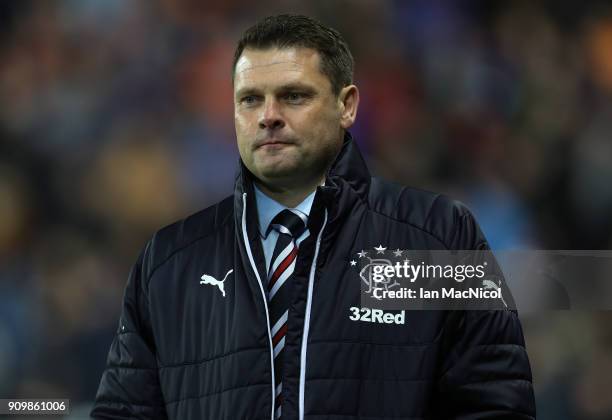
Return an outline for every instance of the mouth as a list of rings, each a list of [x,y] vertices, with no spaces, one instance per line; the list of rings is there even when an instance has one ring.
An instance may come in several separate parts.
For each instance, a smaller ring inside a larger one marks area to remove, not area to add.
[[[265,140],[256,141],[254,147],[255,150],[261,148],[277,148],[293,144],[292,142],[282,139],[263,139]]]

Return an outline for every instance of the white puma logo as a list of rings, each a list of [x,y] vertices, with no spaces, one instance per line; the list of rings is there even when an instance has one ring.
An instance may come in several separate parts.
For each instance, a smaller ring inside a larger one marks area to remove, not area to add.
[[[202,275],[201,278],[200,284],[209,284],[214,286],[218,286],[221,292],[223,297],[225,297],[224,282],[229,275],[233,272],[233,269],[230,269],[222,280],[218,280],[211,276],[206,274]]]
[[[504,299],[503,300],[501,285],[501,280],[499,281],[499,285],[496,285],[493,281],[486,279],[481,282],[485,289],[499,290],[500,292],[500,298],[507,309],[508,306]]]

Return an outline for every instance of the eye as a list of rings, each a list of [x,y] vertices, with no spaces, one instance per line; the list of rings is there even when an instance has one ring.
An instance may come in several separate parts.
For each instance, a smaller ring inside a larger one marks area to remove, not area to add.
[[[252,95],[247,95],[249,96],[245,96],[240,99],[240,103],[248,106],[251,105],[252,105],[256,102],[257,98],[256,97]]]
[[[290,92],[285,95],[285,99],[290,102],[295,103],[297,103],[303,101],[307,96],[306,94],[299,92]]]

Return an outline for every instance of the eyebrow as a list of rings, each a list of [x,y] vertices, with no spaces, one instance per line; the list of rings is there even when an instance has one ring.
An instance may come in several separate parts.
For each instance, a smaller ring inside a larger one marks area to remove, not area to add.
[[[287,84],[282,85],[275,89],[275,94],[282,93],[293,91],[303,91],[310,94],[314,94],[317,92],[316,88],[308,84],[297,82],[292,82]],[[262,93],[260,89],[251,87],[240,88],[236,93],[236,97],[248,96],[249,95],[258,94]]]

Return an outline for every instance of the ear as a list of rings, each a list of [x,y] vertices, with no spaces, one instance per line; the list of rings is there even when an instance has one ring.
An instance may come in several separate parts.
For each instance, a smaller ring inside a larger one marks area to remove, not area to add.
[[[341,113],[340,124],[343,129],[347,129],[353,125],[356,118],[359,101],[359,91],[356,85],[345,86],[339,93],[338,98]]]

